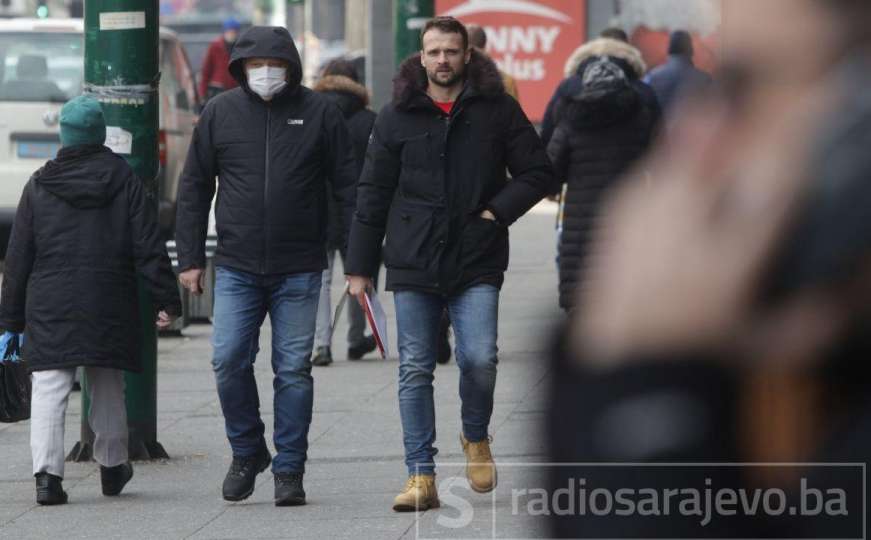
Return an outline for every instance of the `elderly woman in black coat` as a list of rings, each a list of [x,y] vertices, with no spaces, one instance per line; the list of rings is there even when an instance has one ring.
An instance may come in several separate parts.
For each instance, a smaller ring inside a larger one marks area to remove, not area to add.
[[[128,461],[124,371],[140,371],[140,315],[136,277],[139,273],[152,294],[158,327],[167,327],[182,310],[177,286],[156,220],[141,183],[124,159],[103,145],[106,129],[100,103],[82,95],[64,105],[60,117],[62,147],[57,157],[38,170],[25,186],[16,215],[8,249],[0,306],[0,326],[8,331],[25,334],[22,355],[32,372],[31,441],[37,503],[47,505],[66,503],[67,495],[62,488],[64,469],[64,417],[77,366],[84,366],[91,399],[88,421],[95,435],[93,456],[100,465],[102,492],[106,496],[118,495],[134,473]]]
[[[659,115],[658,106],[651,100],[650,92],[639,79],[645,71],[645,65],[638,50],[625,42],[601,37],[579,48],[570,60],[576,66],[583,83],[578,92],[563,98],[557,107],[556,117],[561,119],[548,145],[548,153],[554,165],[557,177],[567,184],[562,234],[559,246],[559,306],[568,311],[573,307],[573,295],[582,273],[589,242],[596,225],[596,217],[604,197],[624,171],[643,154],[650,144]]]

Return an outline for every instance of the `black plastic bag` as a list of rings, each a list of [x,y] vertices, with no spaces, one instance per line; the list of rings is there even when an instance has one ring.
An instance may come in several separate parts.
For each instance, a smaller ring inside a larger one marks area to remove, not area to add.
[[[26,363],[20,359],[20,335],[8,332],[0,337],[0,348],[3,352],[3,356],[0,360],[0,422],[7,423],[17,422],[30,419],[31,403],[31,378]]]

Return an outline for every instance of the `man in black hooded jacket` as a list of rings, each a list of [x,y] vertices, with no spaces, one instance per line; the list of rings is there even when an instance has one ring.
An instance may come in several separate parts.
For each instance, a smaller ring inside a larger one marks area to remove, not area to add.
[[[253,27],[239,37],[228,67],[241,86],[209,101],[197,125],[180,183],[177,228],[181,283],[195,294],[201,293],[208,214],[219,177],[216,207],[217,247],[213,345],[213,365],[233,459],[222,488],[225,500],[243,500],[252,494],[256,475],[268,467],[272,458],[265,442],[253,365],[258,349],[259,328],[268,312],[272,325],[272,365],[274,373],[275,459],[271,466],[275,477],[275,504],[279,506],[305,504],[302,481],[312,409],[311,356],[322,271],[326,268],[327,181],[343,212],[344,230],[350,221],[354,203],[355,170],[352,147],[343,115],[333,102],[301,85],[302,71],[300,57],[286,28]]]

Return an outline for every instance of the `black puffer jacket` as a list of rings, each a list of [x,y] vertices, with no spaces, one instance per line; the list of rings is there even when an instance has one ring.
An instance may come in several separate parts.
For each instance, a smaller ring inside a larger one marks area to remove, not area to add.
[[[346,230],[353,212],[354,187],[356,180],[353,150],[345,121],[340,110],[331,100],[300,85],[302,75],[300,58],[289,33],[284,28],[252,27],[241,36],[234,47],[229,70],[240,83],[240,87],[223,93],[208,102],[196,128],[180,183],[176,231],[181,269],[205,267],[205,241],[210,204],[215,192],[215,178],[219,177],[216,217],[218,240],[216,264],[262,275],[320,271],[326,267],[325,245],[328,215],[325,184],[331,182],[334,194],[344,211],[342,230]],[[267,103],[249,89],[244,72],[244,59],[255,57],[281,58],[289,63],[288,86]]]
[[[357,210],[351,233],[346,269],[347,274],[372,276],[377,268],[382,241],[386,231],[384,254],[388,290],[415,290],[452,295],[474,284],[485,283],[501,286],[509,257],[508,227],[555,187],[552,168],[540,139],[516,101],[505,93],[500,73],[491,59],[473,51],[467,74],[467,83],[448,117],[425,93],[428,78],[417,54],[404,61],[394,82],[394,101],[382,109],[374,127],[358,189]],[[478,217],[485,207],[498,216],[498,223]],[[507,180],[506,167],[514,178]]]
[[[625,82],[604,90],[594,91],[582,88],[578,94],[564,99],[557,109],[557,117],[561,119],[548,146],[548,154],[553,162],[558,178],[567,183],[562,235],[559,250],[559,285],[560,307],[570,310],[574,302],[573,296],[596,225],[597,216],[604,198],[620,176],[648,147],[654,131],[658,113],[650,107],[632,82],[631,74],[626,74]],[[581,72],[589,66],[599,67],[598,59],[609,58],[609,64],[625,71],[625,63],[612,61],[615,57],[592,55],[582,61]],[[611,52],[616,55],[621,54],[619,49]]]
[[[369,138],[377,115],[368,108],[369,100],[367,88],[347,77],[334,75],[321,78],[313,89],[317,92],[322,93],[336,103],[342,112],[348,126],[354,151],[356,179],[362,170]],[[327,247],[331,250],[344,250],[345,233],[341,226],[342,220],[341,209],[334,201],[332,197],[328,196],[328,203],[330,211],[330,216],[328,224],[328,238]]]
[[[35,173],[24,189],[15,220],[8,249],[0,306],[0,327],[16,332],[26,332],[22,355],[34,371],[68,368],[86,365],[140,371],[140,316],[136,275],[142,276],[152,295],[154,304],[153,314],[162,309],[177,315],[181,310],[177,283],[158,228],[156,210],[146,198],[142,185],[124,159],[102,146],[76,146],[62,149],[57,158]]]

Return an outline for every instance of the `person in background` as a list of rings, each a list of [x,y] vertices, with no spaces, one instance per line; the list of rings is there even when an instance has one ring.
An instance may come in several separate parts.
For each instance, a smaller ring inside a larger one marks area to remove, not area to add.
[[[233,458],[221,489],[225,501],[246,500],[254,491],[257,476],[272,464],[275,506],[298,506],[307,502],[303,484],[314,393],[311,361],[321,280],[326,261],[327,183],[342,212],[342,231],[346,230],[353,214],[356,177],[353,148],[342,112],[328,97],[302,86],[302,62],[290,33],[284,28],[256,26],[244,31],[233,50],[230,71],[241,86],[219,95],[207,104],[196,126],[179,185],[177,220],[177,241],[181,284],[193,294],[202,294],[206,236],[211,203],[217,191],[215,216],[218,239],[214,293],[213,350],[212,365]],[[274,423],[273,442],[277,453],[274,462],[267,446],[254,370],[261,326],[268,314],[271,319]]]
[[[159,329],[168,328],[181,311],[181,303],[171,264],[158,228],[156,208],[127,162],[104,145],[106,126],[100,103],[91,97],[79,96],[66,103],[60,111],[60,136],[62,147],[57,156],[34,174],[24,188],[10,238],[0,300],[0,328],[24,335],[22,356],[32,370],[31,444],[38,505],[66,504],[68,497],[63,488],[65,414],[77,367],[84,367],[91,404],[86,416],[94,435],[94,459],[98,462],[103,496],[119,495],[134,473],[128,458],[128,435],[124,381],[125,371],[141,372],[140,314],[137,275],[153,297],[153,314]]]
[[[548,153],[558,177],[568,185],[562,199],[561,232],[558,249],[560,307],[568,311],[573,307],[576,285],[581,280],[590,237],[598,227],[597,218],[603,202],[624,172],[646,151],[653,137],[657,115],[632,82],[644,73],[644,64],[639,52],[624,42],[600,37],[580,49],[576,59],[580,64],[576,70],[582,80],[581,89],[577,94],[563,98],[556,108],[556,117],[560,119],[548,146]]]
[[[602,38],[608,38],[612,39],[626,43],[630,42],[627,34],[622,28],[614,27],[608,27],[600,32],[599,37]]]
[[[399,352],[399,407],[402,424],[407,481],[392,505],[395,511],[422,511],[440,506],[435,480],[435,406],[432,389],[438,342],[438,321],[447,308],[457,339],[455,354],[459,366],[462,430],[458,437],[466,458],[466,475],[473,490],[484,494],[496,488],[497,475],[488,432],[493,410],[498,358],[497,339],[499,297],[509,259],[509,226],[556,188],[551,166],[537,133],[515,99],[506,94],[500,73],[491,59],[470,46],[465,26],[453,17],[438,17],[426,22],[421,33],[422,51],[403,61],[395,78],[393,99],[378,115],[359,182],[357,206],[351,231],[346,269],[352,295],[358,298],[371,286],[385,234],[384,261],[387,271],[387,289],[394,291]]]
[[[353,147],[356,167],[355,178],[358,178],[363,166],[370,134],[377,115],[368,107],[369,97],[367,89],[360,83],[358,74],[352,63],[342,59],[334,59],[325,66],[320,79],[313,89],[323,94],[337,104],[347,123]],[[333,362],[331,347],[333,330],[332,326],[333,320],[330,294],[336,253],[345,261],[345,234],[341,227],[342,223],[341,209],[332,198],[328,188],[327,198],[329,211],[327,234],[327,258],[329,267],[324,270],[318,308],[315,338],[315,355],[311,363],[316,366],[327,366]],[[345,307],[348,313],[349,326],[347,335],[348,349],[347,356],[349,360],[357,360],[376,349],[375,336],[363,334],[367,324],[363,310],[357,302],[348,302]]]
[[[210,43],[202,65],[199,82],[199,92],[204,104],[217,94],[237,87],[238,83],[229,71],[230,59],[233,47],[238,37],[241,25],[236,19],[231,17],[224,21],[222,27],[222,34]]]
[[[585,57],[583,45],[573,52],[566,62],[564,70],[565,78],[557,88],[548,103],[542,120],[541,131],[541,137],[546,146],[549,143],[559,119],[555,115],[556,106],[565,98],[576,95],[581,91],[582,79],[578,72],[581,62],[581,58]],[[655,94],[651,88],[641,80],[641,76],[636,74],[636,69],[624,69],[629,75],[629,82],[635,88],[647,107],[654,113],[657,126],[661,117],[661,107]],[[642,54],[625,39],[626,34],[619,28],[609,28],[596,40],[607,39],[620,43],[611,47],[623,47],[636,51],[631,54],[640,58]]]
[[[467,27],[470,45],[477,48],[481,52],[486,54],[487,36],[485,31],[481,26],[474,24],[469,24]],[[516,81],[511,75],[504,71],[500,70],[506,92],[510,96],[519,101],[519,95]]]
[[[679,98],[681,94],[690,92],[709,85],[712,79],[709,74],[697,68],[693,63],[694,49],[691,35],[687,32],[682,30],[677,30],[672,33],[669,40],[668,57],[666,63],[654,68],[642,79],[652,87],[662,108],[666,113],[672,109]]]
[[[552,462],[714,463],[701,470],[706,479],[679,468],[601,468],[590,472],[601,490],[644,488],[659,493],[668,488],[702,489],[712,482],[716,490],[781,490],[790,504],[802,496],[800,479],[831,492],[851,486],[842,475],[806,464],[832,463],[868,465],[871,448],[871,372],[867,366],[871,342],[871,153],[871,105],[867,92],[871,60],[871,4],[863,0],[773,0],[751,5],[741,0],[723,2],[726,37],[720,76],[705,96],[689,98],[659,147],[626,180],[603,216],[605,235],[595,240],[589,273],[591,282],[556,348],[548,427]],[[846,492],[844,512],[763,514],[743,510],[729,518],[720,512],[709,522],[683,514],[552,516],[552,535],[559,538],[660,537],[682,538],[861,537],[868,504],[862,481]],[[553,472],[552,488],[561,488],[580,471],[569,466]],[[717,467],[717,463],[797,464],[790,467]]]

